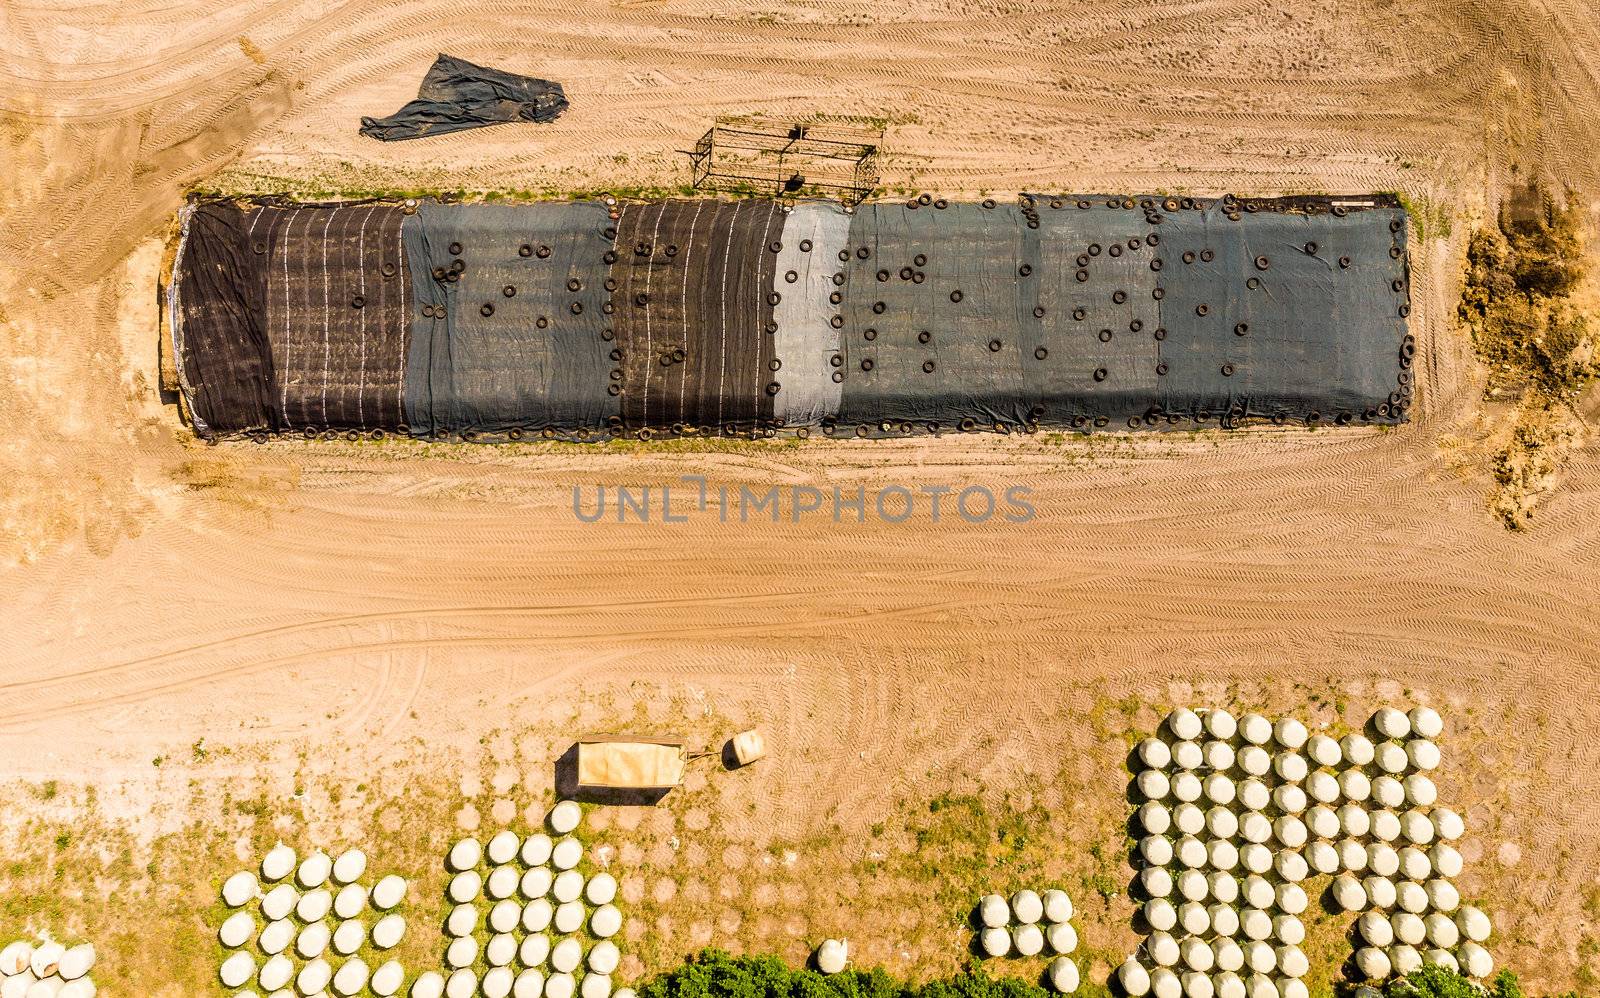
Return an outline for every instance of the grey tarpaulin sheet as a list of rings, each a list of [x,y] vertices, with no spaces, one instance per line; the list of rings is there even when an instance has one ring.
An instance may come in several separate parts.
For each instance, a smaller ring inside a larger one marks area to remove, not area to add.
[[[755,199],[602,204],[239,205],[207,201],[188,210],[173,297],[181,379],[201,433],[363,428],[485,439],[536,434],[586,440],[629,433],[896,435],[953,431],[1231,426],[1246,421],[1391,424],[1403,421],[1413,394],[1404,213],[1391,196],[1311,197],[1265,200],[1023,195],[1013,202],[949,203],[931,198],[857,206]],[[365,312],[349,303],[365,291]]]
[[[842,390],[840,331],[831,322],[839,314],[843,291],[832,282],[838,270],[837,253],[848,244],[851,217],[838,204],[807,202],[796,205],[785,218],[776,268],[781,299],[773,309],[775,358],[781,362],[782,389],[775,400],[775,421],[785,426],[815,425],[824,417],[839,412]]]
[[[559,83],[480,66],[441,53],[424,77],[416,98],[386,118],[363,117],[360,133],[386,142],[442,134],[512,121],[549,122],[559,116],[569,104]]]
[[[1341,412],[1357,412],[1396,391],[1396,347],[1404,334],[1405,270],[1391,250],[1403,247],[1403,228],[1397,236],[1371,216],[1258,213],[1234,223],[1218,205],[1204,210],[1172,214],[1161,226],[1166,295],[1160,304],[1167,336],[1158,346],[1168,372],[1162,383],[1162,403],[1168,413],[1192,417],[1198,412],[1269,417],[1332,417]]]
[[[412,434],[523,434],[548,431],[573,436],[601,430],[619,409],[619,395],[608,394],[614,362],[606,313],[610,222],[606,207],[600,204],[452,205],[424,202],[405,225],[404,236],[416,301],[411,317],[412,345],[406,380],[406,412]]]

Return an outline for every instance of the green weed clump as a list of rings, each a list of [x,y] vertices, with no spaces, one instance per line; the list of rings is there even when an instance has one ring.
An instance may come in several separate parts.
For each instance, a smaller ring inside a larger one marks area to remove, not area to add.
[[[915,984],[893,977],[881,968],[848,971],[828,976],[811,969],[793,969],[775,956],[734,956],[712,947],[690,956],[682,965],[646,983],[639,990],[640,998],[1050,998],[1044,987],[1014,978],[991,978],[978,966],[971,966],[950,978]]]
[[[1454,971],[1435,965],[1427,965],[1412,974],[1389,981],[1381,989],[1382,998],[1528,998],[1521,986],[1516,974],[1508,970],[1502,970],[1485,985],[1477,983]],[[1580,998],[1576,991],[1569,991],[1551,998]]]

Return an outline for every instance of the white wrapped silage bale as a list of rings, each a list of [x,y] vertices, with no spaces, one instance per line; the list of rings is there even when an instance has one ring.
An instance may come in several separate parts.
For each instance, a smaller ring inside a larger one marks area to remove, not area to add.
[[[1400,823],[1399,818],[1394,812],[1386,810],[1377,810],[1370,812],[1371,825],[1370,834],[1376,839],[1386,842],[1392,842],[1400,838]]]
[[[1304,745],[1308,738],[1308,732],[1304,724],[1295,718],[1282,718],[1274,725],[1274,739],[1278,744],[1291,751],[1297,750]]]
[[[1355,878],[1345,873],[1333,878],[1330,888],[1334,899],[1341,909],[1348,912],[1364,911],[1368,904],[1368,898],[1363,884]]]
[[[1172,762],[1172,754],[1169,745],[1156,737],[1143,739],[1137,746],[1136,753],[1141,762],[1146,768],[1162,770],[1166,769]]]
[[[1434,743],[1427,739],[1416,738],[1406,742],[1405,751],[1410,769],[1425,772],[1434,770],[1439,766],[1441,759],[1440,751]]]
[[[1429,807],[1437,802],[1437,789],[1432,779],[1420,773],[1413,773],[1406,776],[1402,782],[1406,800],[1411,804],[1418,807]]]
[[[1459,891],[1448,879],[1434,878],[1425,882],[1424,886],[1429,906],[1436,910],[1446,913],[1454,912],[1458,907],[1460,899]]]
[[[1138,817],[1141,826],[1147,834],[1163,834],[1169,830],[1172,824],[1171,811],[1161,803],[1154,801],[1148,801],[1141,806],[1138,811]]]
[[[335,882],[341,885],[354,884],[364,873],[367,866],[367,858],[364,852],[359,849],[350,849],[341,854],[332,864],[332,877]]]
[[[1389,948],[1388,955],[1395,974],[1402,976],[1408,975],[1415,972],[1421,968],[1422,964],[1420,953],[1413,947],[1407,944],[1398,944]]]
[[[1202,717],[1206,732],[1213,738],[1225,741],[1231,739],[1237,734],[1238,722],[1230,712],[1225,709],[1215,708],[1205,712]]]
[[[1436,948],[1450,949],[1459,944],[1461,937],[1459,928],[1454,920],[1447,915],[1439,912],[1432,912],[1424,918],[1427,942]]]
[[[1245,952],[1233,937],[1220,937],[1213,942],[1217,968],[1221,971],[1235,973],[1241,970],[1245,963]]]
[[[1239,837],[1249,844],[1263,844],[1271,838],[1272,832],[1272,824],[1263,814],[1257,811],[1247,811],[1239,818]]]
[[[1395,775],[1404,773],[1408,765],[1406,753],[1402,746],[1394,742],[1381,742],[1376,747],[1375,761],[1379,769],[1388,774]]]
[[[1209,866],[1216,870],[1231,871],[1239,864],[1239,852],[1237,847],[1227,840],[1218,839],[1210,842],[1207,848]]]
[[[1179,740],[1192,740],[1200,736],[1203,730],[1203,725],[1198,715],[1191,709],[1184,707],[1180,707],[1173,710],[1166,719],[1168,730]]]
[[[1371,781],[1362,771],[1355,769],[1349,769],[1340,773],[1338,779],[1341,797],[1353,802],[1363,802],[1369,799],[1371,795]]]
[[[1428,739],[1437,739],[1443,729],[1443,722],[1438,712],[1429,707],[1423,706],[1417,706],[1407,713],[1412,730],[1417,736]]]
[[[1491,925],[1489,917],[1478,908],[1471,906],[1462,906],[1455,914],[1454,920],[1462,936],[1468,941],[1479,943],[1487,941],[1491,934]]]
[[[1191,937],[1185,940],[1180,946],[1181,957],[1183,964],[1191,970],[1203,973],[1208,972],[1214,965],[1214,953],[1210,945],[1205,940]]]
[[[1228,904],[1218,902],[1210,905],[1206,910],[1210,928],[1213,934],[1220,938],[1229,938],[1237,935],[1241,929],[1237,910]]]
[[[1456,955],[1462,969],[1466,976],[1478,979],[1488,978],[1493,972],[1494,964],[1492,958],[1486,950],[1475,942],[1470,941],[1462,944],[1456,951]]]
[[[1346,763],[1351,766],[1356,767],[1366,766],[1374,760],[1375,754],[1375,747],[1372,741],[1363,735],[1354,733],[1344,736],[1340,741],[1340,747]]]
[[[1168,932],[1156,931],[1147,936],[1144,945],[1146,954],[1154,965],[1161,967],[1171,967],[1177,964],[1181,956],[1177,941]]]
[[[553,840],[546,834],[540,832],[529,836],[524,840],[520,850],[520,858],[523,864],[528,867],[538,867],[548,863],[553,850]]]
[[[1141,998],[1150,991],[1150,974],[1137,960],[1130,956],[1117,968],[1116,976],[1124,992],[1132,998]]]
[[[1284,976],[1292,978],[1302,978],[1309,970],[1309,960],[1298,945],[1291,945],[1285,944],[1276,948],[1278,972]]]
[[[1407,715],[1391,707],[1380,707],[1372,716],[1371,721],[1372,727],[1383,739],[1403,739],[1411,733],[1411,725]]]
[[[1243,716],[1238,722],[1238,733],[1247,742],[1254,745],[1265,745],[1273,736],[1273,726],[1270,721],[1255,712]]]
[[[1177,924],[1177,915],[1176,908],[1169,899],[1162,897],[1147,900],[1142,909],[1145,920],[1153,930],[1171,932]]]
[[[1190,803],[1183,803],[1173,808],[1173,823],[1182,835],[1200,835],[1200,830],[1205,827],[1205,811]]]
[[[1385,980],[1391,975],[1391,964],[1385,949],[1368,946],[1356,950],[1354,961],[1358,971],[1365,980]]]
[[[1217,806],[1209,809],[1205,814],[1205,827],[1213,839],[1231,839],[1239,833],[1239,824],[1237,815],[1227,807]]]
[[[1206,875],[1207,895],[1220,903],[1232,905],[1239,897],[1239,881],[1229,873],[1219,871]]]
[[[1013,931],[1013,946],[1018,954],[1024,957],[1034,956],[1042,952],[1044,945],[1044,939],[1043,934],[1037,923],[1027,923],[1016,927]]]
[[[984,929],[980,935],[980,945],[986,956],[993,957],[1003,957],[1011,951],[1011,933],[1006,927],[990,927]]]
[[[1010,920],[1010,909],[1006,899],[996,894],[991,894],[983,897],[979,903],[979,915],[981,923],[986,927],[991,928],[1004,927]],[[1166,852],[1170,853],[1170,843]],[[1147,837],[1146,842],[1150,841]]]
[[[1268,881],[1258,875],[1249,875],[1243,882],[1242,896],[1247,907],[1265,910],[1271,907],[1275,903],[1276,895],[1275,887]]]
[[[1055,991],[1062,994],[1074,994],[1078,988],[1080,981],[1078,968],[1071,960],[1064,957],[1057,957],[1048,966],[1046,976]]]
[[[1178,919],[1179,925],[1185,933],[1191,936],[1200,936],[1206,934],[1210,928],[1210,919],[1208,911],[1203,903],[1195,901],[1189,901],[1181,905],[1178,909]]]
[[[1396,901],[1396,889],[1393,882],[1387,878],[1374,875],[1366,877],[1361,884],[1366,891],[1369,903],[1373,908],[1387,910],[1395,907]]]
[[[1399,872],[1405,879],[1420,882],[1425,881],[1432,874],[1432,865],[1427,853],[1414,846],[1408,846],[1399,850],[1398,854],[1399,862]]]
[[[1282,812],[1290,814],[1298,814],[1304,811],[1308,804],[1308,799],[1306,794],[1300,786],[1292,784],[1283,784],[1273,789],[1271,796],[1274,806]]]
[[[1047,944],[1052,952],[1063,955],[1070,954],[1076,950],[1078,939],[1074,927],[1068,922],[1054,922],[1048,924],[1045,934]]]
[[[1171,790],[1171,782],[1168,776],[1164,771],[1156,769],[1144,769],[1136,776],[1136,786],[1139,792],[1145,800],[1158,801],[1167,798]]]
[[[1204,973],[1193,971],[1188,971],[1180,975],[1181,982],[1185,998],[1215,998],[1214,986],[1209,976]]]
[[[1317,770],[1308,774],[1305,783],[1305,791],[1308,797],[1319,804],[1334,804],[1341,798],[1342,792],[1337,778],[1331,773],[1325,770]]]
[[[1393,944],[1395,936],[1393,926],[1390,919],[1379,912],[1366,912],[1357,919],[1357,929],[1363,941],[1370,947],[1384,948]]]
[[[1429,905],[1428,894],[1421,885],[1409,880],[1397,882],[1396,887],[1396,904],[1401,910],[1415,915],[1425,911]]]
[[[1266,775],[1271,769],[1272,763],[1271,754],[1264,748],[1252,745],[1241,748],[1236,754],[1236,761],[1239,768],[1249,776],[1258,777]]]
[[[1317,840],[1309,843],[1304,850],[1304,855],[1310,868],[1317,874],[1333,874],[1339,872],[1342,868],[1337,850],[1333,844],[1325,840]]]

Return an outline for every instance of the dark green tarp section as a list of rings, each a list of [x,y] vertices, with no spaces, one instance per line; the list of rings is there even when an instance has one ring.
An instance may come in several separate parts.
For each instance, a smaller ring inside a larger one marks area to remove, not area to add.
[[[609,394],[616,347],[609,325],[608,253],[613,246],[607,208],[601,204],[452,205],[424,202],[405,225],[405,242],[416,300],[411,316],[411,349],[405,391],[408,430],[414,434],[517,435],[549,432],[567,436],[598,431],[620,410],[620,395]]]
[[[1144,199],[1032,196],[1016,204],[862,204],[852,223],[844,273],[843,405],[833,422],[863,436],[956,427],[1024,429],[1035,424],[1092,427],[1270,420],[1397,422],[1409,379],[1401,365],[1408,297],[1401,209],[1312,203],[1310,209],[1229,201],[1192,204]]]

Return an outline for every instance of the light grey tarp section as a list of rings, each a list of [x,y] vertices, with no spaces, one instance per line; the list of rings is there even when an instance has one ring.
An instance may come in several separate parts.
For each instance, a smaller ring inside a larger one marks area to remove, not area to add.
[[[614,345],[609,339],[607,279],[613,235],[607,208],[602,204],[461,205],[424,202],[403,228],[415,293],[411,348],[406,380],[406,414],[412,434],[560,435],[588,439],[620,411],[619,396],[611,393]]]
[[[782,392],[775,398],[775,420],[785,426],[809,426],[838,413],[842,395],[842,374],[836,382],[840,334],[830,321],[840,313],[840,304],[829,299],[836,294],[842,302],[842,290],[832,280],[838,269],[837,253],[848,243],[851,218],[839,204],[830,202],[803,202],[794,206],[785,219],[777,261],[775,285],[782,296],[773,311],[776,324],[774,354],[781,362]]]

